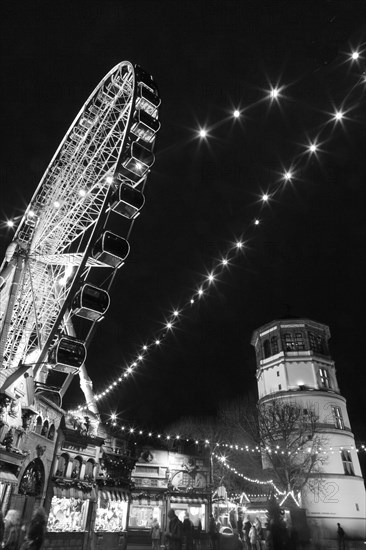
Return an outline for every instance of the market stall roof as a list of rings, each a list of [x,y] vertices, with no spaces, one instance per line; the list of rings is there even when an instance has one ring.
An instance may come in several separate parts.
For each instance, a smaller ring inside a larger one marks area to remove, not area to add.
[[[72,487],[67,487],[53,486],[53,493],[55,497],[62,498],[78,498],[82,500],[90,499],[95,501],[95,492],[93,488],[91,491],[85,491]]]
[[[13,473],[6,469],[2,469],[1,471],[0,469],[0,483],[10,483],[16,485],[18,484],[18,480],[16,476]]]
[[[120,501],[128,501],[129,499],[129,494],[128,492],[117,489],[111,489],[103,488],[105,489],[99,491],[101,495],[105,500]]]
[[[173,503],[188,503],[193,504],[191,503],[198,504],[205,504],[209,503],[207,498],[202,498],[190,497],[188,496],[184,497],[178,496],[180,497],[171,497],[170,502]]]

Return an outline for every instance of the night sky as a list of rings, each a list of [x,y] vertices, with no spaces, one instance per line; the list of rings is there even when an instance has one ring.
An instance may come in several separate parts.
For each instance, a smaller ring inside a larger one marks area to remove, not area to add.
[[[120,419],[140,427],[162,428],[181,417],[214,414],[221,401],[256,392],[254,348],[250,345],[251,333],[262,324],[291,315],[313,319],[331,326],[331,349],[342,394],[347,398],[352,427],[359,439],[366,439],[362,416],[366,396],[364,286],[365,277],[366,83],[359,84],[366,62],[366,5],[364,1],[201,1],[106,1],[84,2],[8,2],[2,10],[2,143],[0,217],[2,221],[22,214],[61,139],[92,90],[112,67],[124,59],[140,64],[156,78],[162,99],[161,127],[156,146],[156,160],[146,186],[146,204],[130,238],[131,255],[118,274],[111,293],[111,307],[97,331],[89,351],[87,367],[97,393],[113,381],[145,342],[161,329],[172,308],[184,306],[234,240],[242,237],[247,245],[198,304],[186,309],[182,320],[156,351],[150,354],[132,377],[99,403],[103,414],[118,410]],[[71,407],[83,402],[76,378],[63,404]],[[3,222],[0,232],[1,258],[13,235]],[[321,143],[319,157],[307,155],[305,145],[318,136]],[[295,177],[284,185],[280,174],[297,159]],[[341,106],[348,116],[341,125],[329,120]],[[268,90],[273,86],[283,86],[279,101],[269,101]],[[277,189],[274,199],[262,205],[261,193]],[[209,129],[206,141],[196,137],[200,126]],[[350,54],[360,46],[361,59],[351,62]],[[242,111],[239,120],[232,117],[234,107]],[[262,221],[257,228],[252,225],[256,216]]]

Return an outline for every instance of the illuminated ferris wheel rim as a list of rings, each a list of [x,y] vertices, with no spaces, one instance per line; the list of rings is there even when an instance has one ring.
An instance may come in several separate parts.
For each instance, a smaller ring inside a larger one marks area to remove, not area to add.
[[[50,161],[35,191],[30,200],[27,208],[19,225],[18,226],[12,241],[16,241],[18,236],[27,217],[32,210],[32,206],[37,196],[53,166],[54,166],[60,155],[65,145],[68,141],[72,132],[82,117],[86,112],[88,107],[97,96],[107,81],[116,73],[126,67],[130,73],[134,76],[135,72],[133,64],[128,61],[122,61],[112,68],[103,78],[91,93],[74,119],[63,138]],[[131,92],[131,99],[135,92],[134,85]],[[134,84],[135,79],[131,79]],[[114,174],[106,174],[111,176]]]
[[[144,74],[150,78],[149,84],[155,86],[151,76],[128,61],[123,61],[110,70],[92,92],[76,116],[52,158],[33,196],[10,245],[21,249],[24,262],[29,266],[24,270],[22,286],[28,287],[28,294],[19,295],[15,305],[16,320],[9,321],[10,340],[13,339],[18,350],[14,356],[17,360],[8,362],[8,368],[24,359],[29,336],[25,335],[44,318],[46,337],[50,335],[62,308],[76,280],[76,273],[83,267],[88,267],[88,253],[90,242],[70,254],[67,248],[87,231],[97,226],[99,218],[106,215],[106,202],[111,189],[111,183],[107,178],[113,176],[122,155],[126,150],[126,140],[139,141],[140,135],[136,130],[133,137],[130,130],[134,109],[144,110],[144,93],[140,93],[138,107],[136,98],[137,72],[141,75],[139,84],[143,84]],[[68,292],[61,289],[58,303],[53,290],[59,277],[72,262],[78,268]],[[67,215],[58,213],[53,194],[58,194],[64,191],[63,199],[72,215],[69,226],[65,225],[68,220]],[[84,117],[89,115],[93,108],[94,120],[86,128],[80,140],[73,143],[72,134],[79,128]],[[159,100],[156,106],[152,105],[155,129],[150,134],[149,141],[152,149],[156,132],[161,125],[157,121]],[[53,176],[65,152],[66,168],[59,180]],[[29,232],[29,240],[25,240],[22,233],[32,219],[36,220],[34,232]],[[88,197],[77,195],[76,191],[83,188],[85,178],[91,184]],[[143,176],[129,182],[134,188],[146,179],[147,173]],[[90,257],[89,266],[106,265]],[[13,261],[9,256],[2,263],[1,273],[6,262]],[[33,211],[35,205],[40,206],[36,216]],[[43,304],[37,313],[37,301]],[[92,166],[92,173],[87,171]],[[3,348],[0,355],[4,356]],[[23,336],[19,336],[23,329]]]

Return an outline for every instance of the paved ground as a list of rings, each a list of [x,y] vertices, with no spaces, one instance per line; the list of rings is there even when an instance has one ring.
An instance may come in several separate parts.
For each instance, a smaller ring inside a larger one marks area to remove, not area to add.
[[[366,542],[360,541],[351,541],[346,541],[345,550],[366,550]],[[316,550],[338,550],[338,545],[337,541],[333,540],[324,540],[322,546],[317,548]],[[151,550],[151,545],[141,545],[131,544],[127,543],[127,550]],[[310,545],[306,549],[301,547],[301,550],[315,550],[314,546]],[[263,547],[262,550],[266,550]]]

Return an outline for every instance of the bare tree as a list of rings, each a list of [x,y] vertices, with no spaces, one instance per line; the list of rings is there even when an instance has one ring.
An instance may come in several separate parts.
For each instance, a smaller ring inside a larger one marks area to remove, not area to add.
[[[212,482],[216,487],[224,479],[228,493],[248,489],[250,482],[244,478],[259,479],[264,482],[272,479],[278,488],[283,491],[293,491],[296,496],[313,475],[320,476],[322,467],[328,457],[323,452],[326,442],[313,404],[303,404],[285,399],[277,399],[257,404],[253,398],[245,397],[224,403],[219,408],[217,417],[201,418],[186,418],[170,427],[170,433],[179,433],[183,436],[207,442],[210,447],[211,454],[226,457],[226,461],[212,461]],[[245,476],[240,478],[235,471]],[[224,464],[229,464],[232,468],[226,468]]]
[[[258,405],[257,409],[258,415],[258,431],[264,469],[272,469],[282,489],[299,493],[314,473],[320,475],[322,466],[328,458],[322,449],[326,443],[314,406],[310,403],[305,406],[297,402],[283,399],[275,399]]]
[[[215,459],[216,456],[224,455],[230,457],[228,461],[231,465],[231,458],[237,458],[237,453],[230,452],[226,445],[228,441],[228,426],[216,417],[186,417],[168,427],[168,432],[173,436],[179,435],[182,439],[187,438],[194,440],[205,446],[209,453],[211,464],[211,476],[210,483],[213,490],[224,483],[228,494],[243,492],[243,481],[231,470],[226,467],[225,463]]]

